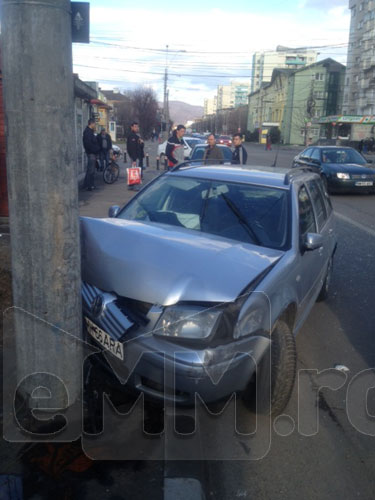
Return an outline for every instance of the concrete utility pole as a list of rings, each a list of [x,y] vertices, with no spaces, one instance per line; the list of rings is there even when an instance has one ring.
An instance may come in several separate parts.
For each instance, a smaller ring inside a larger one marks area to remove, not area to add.
[[[72,342],[61,330],[81,338],[80,269],[80,259],[76,157],[74,129],[74,102],[72,68],[71,18],[70,0],[2,0],[2,31],[1,35],[4,88],[4,100],[7,128],[7,172],[8,180],[14,305],[32,314],[33,316],[16,311],[15,326],[17,366],[17,380],[30,376],[36,371],[48,372],[61,379],[65,387],[47,385],[51,390],[51,407],[60,408],[78,401],[81,388],[82,350],[80,342]],[[24,385],[27,394],[35,389],[35,382]]]
[[[165,137],[166,135],[165,139],[168,139],[169,128],[168,97],[168,49],[168,45],[166,45],[166,61],[164,79],[164,89],[163,110],[163,115],[166,126]]]

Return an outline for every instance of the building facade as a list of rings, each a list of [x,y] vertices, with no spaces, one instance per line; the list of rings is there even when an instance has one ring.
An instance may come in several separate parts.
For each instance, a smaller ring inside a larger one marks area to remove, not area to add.
[[[77,75],[73,75],[74,79],[74,103],[75,125],[76,149],[78,183],[80,183],[84,180],[86,172],[86,166],[87,162],[82,140],[83,132],[87,125],[89,119],[93,117],[94,112],[94,108],[90,101],[97,99],[97,93],[95,89],[80,80]]]
[[[217,88],[217,110],[221,110],[230,108],[234,107],[234,101],[232,98],[232,89],[231,85],[219,85]]]
[[[215,114],[217,109],[217,96],[212,97],[214,98],[205,99],[204,102],[204,116],[209,116]]]
[[[283,120],[283,115],[288,92],[289,77],[293,70],[283,69],[274,69],[271,80],[268,84],[263,84],[261,88],[249,95],[248,131],[253,131],[261,127],[264,122],[273,122],[279,129]]]
[[[273,70],[277,68],[299,69],[300,68],[315,63],[317,59],[317,52],[312,50],[302,49],[294,49],[281,46],[277,46],[276,51],[260,52],[253,53],[252,65],[251,93],[261,88],[261,85],[271,81]]]
[[[250,83],[242,82],[231,82],[231,99],[233,103],[233,107],[237,108],[237,107],[241,106],[249,104],[248,103],[248,98],[250,90]]]
[[[218,111],[226,109],[234,108],[248,104],[248,97],[250,90],[250,83],[233,81],[228,85],[222,85],[217,87],[217,97],[216,108]]]
[[[345,66],[329,58],[298,70],[278,69],[274,70],[270,83],[262,85],[260,89],[250,94],[249,101],[248,128],[251,132],[255,130],[273,127],[279,128],[282,141],[287,144],[303,145],[316,142],[320,136],[319,117],[336,114],[340,112],[342,104],[345,75]]]
[[[343,105],[343,114],[356,115],[368,115],[375,114],[375,0],[349,0],[349,7],[351,11],[351,18],[345,86]]]
[[[330,58],[328,58],[294,72],[289,76],[288,94],[281,129],[281,135],[284,143],[304,145],[317,142],[320,137],[320,127],[318,123],[319,117],[339,113],[342,107],[345,76],[345,66]]]

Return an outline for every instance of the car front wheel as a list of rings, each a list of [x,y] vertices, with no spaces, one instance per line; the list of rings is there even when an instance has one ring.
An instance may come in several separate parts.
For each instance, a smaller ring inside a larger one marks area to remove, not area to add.
[[[264,355],[257,367],[255,376],[249,385],[244,395],[245,403],[251,410],[263,414],[268,414],[275,416],[281,414],[288,403],[293,389],[296,371],[296,348],[293,333],[285,321],[279,319],[271,335],[271,343],[269,348]]]

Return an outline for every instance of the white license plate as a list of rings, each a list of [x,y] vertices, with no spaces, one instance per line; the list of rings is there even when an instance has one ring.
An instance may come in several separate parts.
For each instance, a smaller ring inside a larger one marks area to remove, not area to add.
[[[85,320],[88,333],[104,348],[110,352],[115,356],[124,361],[123,346],[121,342],[113,340],[108,334],[89,319],[89,318],[85,317]]]
[[[359,181],[354,184],[357,186],[373,186],[373,181]]]

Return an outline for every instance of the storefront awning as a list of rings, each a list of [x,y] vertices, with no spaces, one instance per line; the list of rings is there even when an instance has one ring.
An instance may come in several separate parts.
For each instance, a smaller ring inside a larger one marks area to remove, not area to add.
[[[317,119],[317,123],[321,124],[336,123],[362,124],[367,124],[371,125],[375,124],[375,115],[329,115],[331,116],[321,117]]]

